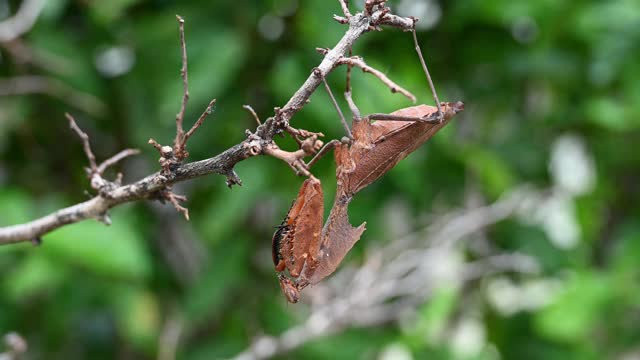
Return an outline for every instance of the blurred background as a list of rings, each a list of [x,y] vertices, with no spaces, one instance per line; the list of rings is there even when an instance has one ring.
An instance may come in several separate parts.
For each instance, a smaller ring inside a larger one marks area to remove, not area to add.
[[[640,359],[640,220],[640,154],[640,5],[635,1],[389,0],[395,14],[420,17],[418,36],[442,101],[465,101],[466,111],[387,175],[357,195],[349,210],[353,225],[367,221],[367,230],[334,276],[305,291],[301,304],[287,304],[278,286],[271,258],[271,234],[284,216],[302,181],[279,159],[260,157],[242,162],[235,168],[245,185],[228,190],[221,176],[209,176],[178,185],[175,192],[188,195],[189,223],[169,205],[143,201],[113,209],[111,227],[89,220],[45,235],[41,248],[25,244],[0,247],[0,335],[16,331],[29,344],[25,359],[219,359],[223,358],[332,359]],[[315,47],[333,47],[347,28],[331,19],[342,12],[337,1],[301,0],[178,1],[174,0],[0,0],[0,91],[0,225],[20,223],[87,199],[90,188],[83,169],[87,164],[80,141],[69,128],[63,113],[70,112],[89,135],[99,161],[128,146],[143,151],[119,166],[128,183],[158,170],[158,153],[146,143],[151,136],[164,144],[172,142],[182,91],[177,13],[185,17],[191,99],[187,109],[188,127],[215,97],[218,108],[189,142],[190,161],[208,158],[243,140],[245,129],[254,129],[255,122],[241,106],[250,103],[264,120],[287,101],[321,59]],[[418,96],[418,103],[433,104],[409,33],[389,29],[364,35],[352,50]],[[387,112],[412,105],[367,74],[353,70],[354,99],[364,113]],[[294,117],[292,125],[338,138],[344,133],[324,90],[315,93],[310,104]],[[323,182],[328,209],[335,190],[333,161],[327,156],[313,171]],[[345,68],[332,73],[328,79],[343,108]],[[280,139],[282,148],[294,149],[291,139]],[[352,1],[352,13],[364,1]]]

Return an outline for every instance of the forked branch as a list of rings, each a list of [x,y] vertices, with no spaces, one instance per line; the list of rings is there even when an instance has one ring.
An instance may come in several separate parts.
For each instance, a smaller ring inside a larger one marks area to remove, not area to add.
[[[214,173],[226,176],[228,186],[239,185],[243,183],[233,169],[237,163],[253,156],[267,154],[283,159],[303,175],[310,175],[302,157],[317,154],[322,145],[317,134],[300,129],[293,129],[301,135],[300,143],[301,149],[293,152],[287,152],[279,149],[273,140],[274,136],[285,131],[292,131],[289,122],[295,114],[307,104],[310,97],[324,79],[339,63],[358,38],[371,29],[384,24],[410,31],[413,26],[413,20],[392,15],[384,5],[384,1],[367,1],[367,10],[351,15],[343,11],[349,25],[344,35],[332,49],[327,51],[322,61],[283,107],[277,110],[274,116],[266,120],[253,132],[249,132],[244,140],[214,157],[189,163],[182,162],[188,156],[186,142],[202,124],[207,115],[213,111],[215,100],[211,102],[189,131],[185,132],[182,128],[189,96],[186,44],[184,33],[184,20],[178,16],[182,62],[181,75],[184,89],[180,109],[176,117],[176,137],[173,146],[163,146],[151,138],[150,142],[159,151],[162,170],[130,184],[121,185],[122,175],[112,182],[101,177],[105,169],[128,156],[135,154],[137,150],[124,150],[100,164],[89,156],[90,148],[82,135],[85,152],[90,159],[89,164],[92,177],[92,187],[99,189],[98,194],[90,200],[56,211],[50,214],[26,223],[0,228],[0,245],[28,241],[39,242],[42,236],[62,226],[88,219],[97,219],[108,223],[107,211],[120,204],[147,199],[158,199],[171,202],[177,210],[187,215],[186,209],[179,204],[183,197],[172,193],[171,186],[180,182]],[[341,2],[342,8],[348,10],[346,2]],[[101,180],[94,184],[93,178]]]

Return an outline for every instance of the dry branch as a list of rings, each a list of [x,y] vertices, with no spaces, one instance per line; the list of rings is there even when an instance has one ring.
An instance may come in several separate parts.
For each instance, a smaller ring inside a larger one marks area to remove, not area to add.
[[[178,16],[183,64],[181,73],[183,81],[184,92],[180,110],[176,118],[177,133],[174,148],[160,145],[154,139],[149,141],[161,152],[162,171],[150,175],[131,184],[122,185],[117,181],[100,183],[98,195],[89,200],[54,212],[38,219],[26,223],[0,228],[0,244],[7,244],[28,241],[38,242],[42,236],[62,226],[91,218],[101,220],[108,224],[107,210],[121,204],[146,199],[163,199],[172,202],[178,210],[182,211],[178,201],[180,197],[170,192],[172,184],[215,173],[226,176],[228,186],[241,185],[241,180],[233,169],[237,163],[253,156],[264,154],[274,155],[286,161],[300,173],[309,176],[308,170],[299,153],[292,155],[279,149],[273,140],[274,136],[290,129],[289,122],[294,115],[307,104],[311,95],[322,82],[324,77],[339,65],[340,61],[358,38],[373,27],[385,24],[407,30],[412,30],[414,21],[408,18],[402,18],[389,14],[383,2],[376,1],[366,15],[362,12],[351,15],[347,21],[349,26],[344,35],[332,49],[328,50],[323,60],[311,73],[305,82],[282,108],[276,108],[275,116],[268,119],[253,132],[248,132],[246,139],[214,157],[189,163],[181,163],[187,155],[184,144],[211,111],[214,103],[210,103],[201,117],[187,134],[183,135],[182,124],[188,97],[186,50],[183,21]],[[301,149],[306,156],[316,153],[321,145],[317,139],[309,140],[314,134],[298,129],[298,134],[307,134],[301,144],[308,140],[306,148]],[[115,156],[110,159],[121,159],[125,154]],[[116,160],[106,160],[105,167]]]
[[[348,7],[348,0],[339,0],[343,13],[347,19],[351,17],[352,15],[349,10]]]
[[[33,27],[45,4],[45,0],[24,0],[22,3],[16,14],[12,17],[4,20],[0,22],[0,42],[9,42],[19,37],[23,34],[27,32]]]

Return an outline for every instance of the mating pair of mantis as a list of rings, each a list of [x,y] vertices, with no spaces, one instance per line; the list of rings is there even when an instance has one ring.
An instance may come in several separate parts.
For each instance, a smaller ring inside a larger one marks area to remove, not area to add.
[[[345,129],[350,136],[346,142],[332,141],[309,164],[333,146],[336,166],[337,189],[334,202],[327,221],[323,227],[324,201],[320,180],[312,176],[304,181],[298,195],[281,225],[277,228],[272,240],[272,254],[281,289],[289,302],[296,303],[299,299],[299,292],[310,284],[315,284],[334,272],[345,256],[365,230],[365,222],[356,228],[351,225],[348,218],[348,206],[355,194],[382,176],[408,155],[422,145],[451,120],[455,114],[464,110],[464,103],[440,103],[438,99],[416,39],[414,30],[414,39],[417,51],[432,91],[436,106],[420,105],[401,109],[389,114],[373,114],[361,119],[348,91],[347,98],[353,113],[352,129]],[[289,278],[285,273],[287,269]]]

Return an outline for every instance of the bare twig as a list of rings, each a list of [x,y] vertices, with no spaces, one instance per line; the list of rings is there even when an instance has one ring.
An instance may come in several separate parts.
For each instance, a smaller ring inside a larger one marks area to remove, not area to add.
[[[351,17],[352,15],[349,10],[348,6],[348,0],[339,0],[343,13],[347,19]]]
[[[187,197],[182,195],[177,195],[172,191],[171,187],[167,187],[166,190],[162,191],[161,194],[162,197],[170,202],[178,212],[182,213],[186,220],[189,221],[189,212],[187,208],[184,207],[179,203],[187,201]]]
[[[80,138],[83,144],[83,148],[89,162],[89,167],[87,172],[93,189],[103,192],[106,186],[111,186],[113,184],[103,178],[103,174],[106,169],[114,165],[126,157],[139,154],[139,150],[135,149],[126,149],[121,151],[103,162],[99,165],[97,165],[95,156],[92,151],[91,148],[88,135],[79,128],[74,118],[70,114],[65,113],[72,129]],[[108,222],[108,219],[106,213],[101,215],[97,220]],[[118,186],[121,179],[121,174],[114,184]]]
[[[119,152],[113,156],[102,162],[96,169],[99,174],[103,174],[108,168],[116,164],[125,158],[131,156],[138,155],[141,151],[137,149],[126,149]]]
[[[370,73],[382,81],[386,85],[391,89],[391,92],[396,93],[396,92],[400,93],[415,103],[417,98],[410,92],[397,84],[388,78],[385,74],[374,68],[366,64],[362,58],[355,56],[353,57],[345,57],[341,58],[338,62],[340,64],[345,64],[348,66],[353,66],[361,68],[363,72]]]
[[[243,108],[249,112],[255,120],[256,121],[258,126],[262,125],[261,124],[261,122],[257,114],[253,108],[249,105],[243,105]]]
[[[176,116],[176,137],[174,143],[174,149],[178,157],[183,154],[180,152],[184,151],[184,135],[183,124],[186,107],[189,98],[188,85],[187,55],[184,28],[184,19],[178,15],[176,15],[179,25],[180,41],[182,60],[181,76],[183,81],[183,96],[179,113]]]
[[[438,111],[438,115],[439,119],[443,119],[444,117],[441,109],[441,105],[436,92],[435,87],[432,80],[418,42],[416,32],[414,27],[412,34],[416,51],[418,55],[424,72],[428,81],[432,95],[436,104]]]
[[[71,129],[79,136],[83,144],[83,148],[86,155],[88,159],[91,173],[97,172],[97,167],[95,155],[93,153],[90,146],[89,139],[88,135],[79,128],[75,120],[69,113],[65,113],[65,115],[69,121]]]
[[[45,0],[24,0],[17,12],[13,17],[3,20],[0,24],[0,42],[6,42],[14,40],[30,30],[33,26],[45,4]]]
[[[346,79],[345,88],[345,92],[347,93],[351,93],[351,74],[353,65],[349,64],[347,64]],[[349,48],[348,56],[351,57],[353,56],[352,48]]]
[[[176,117],[176,135],[173,143],[173,147],[167,146],[163,146],[153,139],[149,139],[149,143],[159,151],[161,156],[159,162],[163,170],[163,174],[167,174],[171,172],[172,168],[183,162],[189,155],[186,149],[186,144],[188,140],[202,124],[208,115],[212,113],[216,103],[216,98],[210,102],[205,110],[186,134],[185,134],[183,126],[186,107],[189,99],[188,84],[188,66],[184,26],[184,19],[178,15],[176,15],[179,25],[180,40],[182,60],[181,76],[183,81],[183,96],[180,109]],[[176,206],[177,210],[184,213],[184,208]],[[167,197],[166,199],[171,201],[175,205],[171,198]],[[188,218],[187,212],[184,216]]]
[[[205,110],[191,128],[184,136],[183,144],[184,143],[185,145],[188,140],[202,124],[206,118],[208,116],[214,111],[216,102],[216,99],[213,99],[208,105]]]
[[[416,20],[415,18],[408,18],[402,17],[392,14],[387,13],[378,20],[377,24],[390,26],[399,28],[405,31],[412,31],[414,28],[414,24]]]
[[[343,24],[348,24],[349,22],[350,21],[346,18],[341,16],[335,15],[333,17],[334,21],[335,19],[338,23]]]

